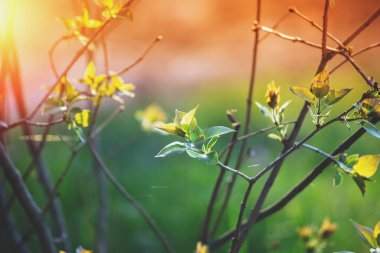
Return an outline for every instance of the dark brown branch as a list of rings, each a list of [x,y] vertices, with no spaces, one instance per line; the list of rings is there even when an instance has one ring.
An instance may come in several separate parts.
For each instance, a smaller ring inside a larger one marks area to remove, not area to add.
[[[353,58],[371,49],[376,48],[380,46],[380,43],[375,43],[358,51],[352,54],[351,57]],[[348,59],[346,59],[344,60],[338,64],[328,72],[331,74],[334,72],[343,65],[347,62],[348,62]]]
[[[358,65],[351,56],[348,55],[348,53],[344,52],[342,54],[351,64],[362,77],[365,81],[371,88],[375,88],[376,87],[376,83],[373,79],[368,77],[364,72]]]
[[[286,206],[291,200],[299,194],[309,185],[331,164],[332,160],[328,158],[326,158],[317,166],[301,181],[283,197],[279,201],[272,205],[261,211],[259,215],[258,220],[262,220],[280,210]],[[362,128],[357,131],[345,141],[336,148],[331,154],[332,157],[339,154],[350,148],[352,144],[356,142],[366,131]]]
[[[48,253],[55,253],[57,252],[54,245],[52,236],[49,229],[43,219],[42,213],[36,204],[34,200],[23,181],[21,176],[6,152],[3,145],[0,142],[0,163],[3,170],[5,176],[7,180],[11,186],[16,196],[20,202],[23,207],[26,214],[29,220],[33,226],[40,241],[41,246],[43,252]]]
[[[34,122],[29,120],[23,119],[17,121],[4,125],[2,129],[0,129],[0,133],[1,132],[12,129],[12,128],[17,127],[24,124],[35,127],[42,127],[40,128],[46,127],[50,127],[64,122],[66,120],[63,118],[48,122]]]
[[[380,16],[380,8],[378,8],[372,15],[368,17],[368,19],[363,22],[357,29],[342,42],[343,45],[346,46],[350,43],[362,32],[371,24]],[[341,49],[343,48],[338,48]]]
[[[238,251],[244,242],[249,232],[256,220],[263,204],[278,174],[283,162],[283,158],[275,164],[273,169],[264,185],[264,186],[257,200],[255,205],[251,211],[248,219],[247,224],[242,230],[242,232],[238,239],[236,246],[236,252]],[[327,20],[329,5],[329,0],[325,0],[324,15],[323,23],[322,46],[322,58],[318,68],[317,73],[324,69],[329,57],[326,50],[328,49],[326,44],[327,28]],[[280,157],[286,154],[289,154],[293,152],[297,146],[305,142],[321,129],[318,129],[314,131],[297,144],[293,144],[294,141],[300,129],[294,128],[291,134],[291,138],[295,138],[293,139],[289,139],[287,143],[285,144],[282,152],[281,153]],[[329,122],[323,126],[320,128],[326,127],[329,123]],[[298,120],[303,121],[304,117]],[[330,121],[331,123],[334,121]]]
[[[220,188],[222,184],[222,181],[227,170],[221,167],[220,169],[221,169],[217,179],[213,188],[213,190],[207,209],[204,221],[202,228],[200,238],[200,240],[204,245],[208,243],[207,242],[209,237],[209,228],[213,211],[219,192]],[[233,134],[231,138],[231,143],[235,143],[235,142],[237,138],[240,127],[240,124],[235,121],[236,122],[231,122],[234,127],[235,132]],[[233,148],[232,144],[228,149],[224,164],[228,164],[230,160],[232,154]]]
[[[286,194],[280,200],[274,204],[260,211],[257,221],[258,222],[266,218],[279,211],[283,208],[292,200],[299,194],[317,178],[328,166],[331,162],[332,159],[326,158],[317,166],[302,180],[292,189]],[[330,155],[333,156],[343,152],[349,148],[354,143],[367,131],[362,128],[357,131],[345,141],[336,148]],[[218,248],[222,245],[229,241],[235,235],[235,229],[227,232],[217,240],[210,243],[210,249],[212,250]]]
[[[151,229],[160,241],[162,245],[166,252],[171,253],[174,251],[166,238],[159,228],[156,223],[141,205],[135,199],[120,183],[114,176],[103,161],[99,155],[91,142],[89,142],[88,145],[90,151],[96,161],[99,165],[99,168],[120,194],[135,208],[144,219],[147,223]]]

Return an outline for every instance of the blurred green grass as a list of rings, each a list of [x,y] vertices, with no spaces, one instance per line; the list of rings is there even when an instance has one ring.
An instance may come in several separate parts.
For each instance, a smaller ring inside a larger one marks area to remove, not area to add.
[[[245,111],[245,95],[247,88],[247,80],[218,80],[187,87],[137,91],[137,98],[127,102],[127,110],[113,121],[98,139],[100,150],[108,166],[128,191],[132,193],[157,222],[172,243],[177,252],[193,252],[195,247],[213,185],[219,170],[215,167],[202,164],[183,155],[179,155],[163,159],[154,158],[155,154],[175,137],[158,135],[151,133],[142,133],[138,124],[134,118],[134,112],[153,102],[162,105],[168,113],[169,118],[173,116],[175,107],[185,111],[200,103],[197,117],[199,124],[204,127],[229,124],[225,114],[226,109],[236,109],[238,119],[243,119]],[[368,184],[368,191],[364,199],[350,177],[345,177],[342,186],[333,187],[334,168],[330,166],[319,178],[284,209],[254,227],[246,244],[241,252],[258,252],[303,252],[303,245],[296,233],[297,228],[306,225],[320,226],[324,217],[328,217],[339,226],[325,252],[347,250],[367,253],[368,249],[356,233],[349,221],[350,217],[363,225],[373,226],[379,218],[380,203],[378,199],[379,193],[379,186],[377,182]],[[98,194],[94,167],[89,151],[85,149],[80,152],[60,190],[60,194],[73,246],[80,245],[90,249],[94,248],[96,236],[95,228],[98,221],[96,215]],[[115,190],[112,185],[108,184],[109,198],[107,208],[109,217],[108,236],[109,252],[163,252],[161,246],[138,213]],[[314,167],[322,157],[307,150],[299,150],[286,161],[270,193],[265,206],[277,200]],[[247,166],[253,164],[266,165],[280,152],[281,145],[267,138],[265,134],[248,141],[249,146],[255,151],[255,155],[247,160],[243,166],[245,172],[252,175],[259,168]],[[343,124],[337,123],[316,136],[309,142],[327,152],[332,151],[338,144],[352,133]],[[64,168],[70,153],[63,143],[48,143],[44,153],[53,177],[56,179]],[[239,179],[219,233],[235,227],[235,222],[246,185]],[[275,80],[282,90],[282,103],[291,98],[292,102],[287,111],[287,120],[294,120],[303,101],[290,94],[286,86],[291,84],[293,78],[289,76],[287,80]],[[11,138],[10,148],[17,166],[24,169],[30,160],[17,131]],[[355,91],[342,101],[333,112],[337,113],[358,99],[363,88],[362,81],[356,77],[341,74],[336,78],[340,84],[355,79]],[[347,152],[366,154],[379,153],[379,141],[366,135]],[[267,126],[271,123],[259,113],[258,108],[253,109],[252,131]],[[34,174],[28,184],[33,190],[33,195],[39,204],[43,206],[43,194],[37,182],[38,177]],[[28,224],[18,203],[12,210],[17,224],[27,230]],[[261,78],[258,82],[255,99],[262,102],[266,86],[270,79]],[[262,185],[260,182],[255,188],[249,207],[253,204]],[[100,119],[106,118],[110,113],[112,105],[101,111]],[[313,127],[307,122],[299,137],[305,136]],[[224,137],[218,145],[219,150],[228,142],[229,137]],[[32,238],[31,246],[38,248],[37,238]],[[307,75],[299,77],[307,85]],[[53,132],[67,132],[62,128],[56,128]],[[332,79],[332,87],[346,87],[337,85]],[[226,252],[228,245],[217,252]],[[273,244],[278,244],[279,248],[273,249]],[[378,173],[374,179],[380,179]],[[306,121],[310,122],[309,115]]]

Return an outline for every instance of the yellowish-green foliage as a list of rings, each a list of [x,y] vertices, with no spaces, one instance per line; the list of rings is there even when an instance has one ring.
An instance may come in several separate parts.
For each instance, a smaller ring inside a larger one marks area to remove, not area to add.
[[[285,117],[284,112],[286,108],[290,103],[290,100],[286,101],[283,105],[280,106],[280,87],[276,87],[275,82],[273,81],[267,85],[267,89],[265,95],[265,101],[268,107],[265,106],[256,101],[255,103],[265,117],[268,117],[276,127],[276,133],[270,133],[267,137],[280,141],[278,142],[283,142],[286,138],[287,128],[288,130],[288,125],[283,125]]]
[[[297,230],[298,235],[302,240],[307,250],[307,252],[322,252],[322,250],[326,247],[328,239],[333,235],[337,228],[337,224],[331,222],[329,218],[325,218],[322,224],[318,229],[313,226],[308,225],[301,228]]]
[[[159,125],[163,125],[167,118],[165,111],[158,105],[156,104],[152,104],[148,106],[145,109],[136,111],[135,116],[135,118],[140,122],[141,126],[144,131],[154,131]]]
[[[310,104],[309,111],[312,117],[314,124],[318,126],[322,125],[324,123],[324,119],[328,117],[331,111],[324,113],[323,112],[339,101],[349,93],[352,89],[348,88],[342,89],[330,89],[330,79],[329,74],[327,70],[323,70],[313,78],[311,82],[311,90],[303,87],[289,87],[294,94],[308,102]]]
[[[196,246],[196,253],[206,253],[210,252],[208,250],[208,246],[203,244],[200,242],[198,242]]]
[[[380,221],[378,221],[374,228],[374,229],[367,227],[357,223],[352,220],[351,221],[356,229],[356,230],[360,236],[364,241],[370,248],[370,252],[378,252],[380,249]]]
[[[176,110],[173,122],[157,126],[157,128],[170,134],[175,135],[183,139],[184,141],[179,141],[173,142],[164,147],[155,157],[165,157],[172,154],[186,152],[191,157],[200,160],[209,164],[218,164],[218,154],[213,148],[220,136],[235,131],[229,128],[221,126],[216,126],[203,130],[198,126],[198,122],[195,116],[198,106],[188,112],[184,112]]]

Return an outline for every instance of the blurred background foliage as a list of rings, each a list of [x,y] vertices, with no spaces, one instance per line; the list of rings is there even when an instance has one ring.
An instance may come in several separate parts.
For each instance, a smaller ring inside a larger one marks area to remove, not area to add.
[[[168,141],[168,137],[143,132],[133,113],[152,103],[160,104],[168,113],[169,121],[175,108],[186,111],[200,104],[197,114],[199,126],[229,125],[224,112],[228,109],[237,109],[237,118],[243,120],[249,72],[252,36],[250,29],[254,11],[254,1],[235,1],[230,4],[213,1],[174,2],[170,1],[141,1],[136,8],[134,22],[118,26],[109,36],[113,69],[126,65],[139,54],[150,40],[158,34],[163,34],[165,39],[142,64],[126,75],[126,80],[137,84],[136,98],[127,100],[126,110],[102,133],[98,140],[100,151],[111,170],[128,190],[133,194],[154,218],[173,244],[177,252],[193,252],[218,169],[181,155],[163,159],[153,158]],[[380,203],[378,199],[380,186],[378,182],[369,183],[364,199],[352,180],[346,176],[342,186],[333,187],[334,168],[330,166],[317,180],[284,209],[255,226],[242,252],[303,252],[304,246],[297,234],[297,229],[306,225],[320,226],[326,216],[339,225],[325,252],[344,250],[367,252],[367,248],[355,232],[349,218],[372,228],[379,218]],[[287,120],[294,120],[303,102],[288,90],[288,85],[308,86],[318,63],[320,52],[270,37],[262,46],[259,59],[259,75],[254,99],[264,104],[264,95],[267,83],[273,80],[281,87],[282,101],[293,100],[286,113]],[[72,15],[62,8],[66,1],[37,1],[22,1],[20,9],[22,19],[29,17],[26,11],[29,6],[36,18],[33,22],[33,34],[45,33],[45,39],[31,37],[24,23],[18,22],[17,41],[27,87],[32,87],[29,100],[31,106],[40,93],[41,86],[54,80],[48,69],[47,49],[64,30],[58,22],[52,23],[54,17]],[[94,249],[97,203],[98,196],[94,166],[87,149],[81,151],[59,192],[73,244]],[[140,216],[109,184],[109,202],[107,208],[109,215],[108,238],[109,252],[161,252],[161,246]],[[266,203],[273,203],[312,169],[322,157],[308,150],[301,149],[287,159]],[[379,3],[375,1],[336,0],[331,19],[332,32],[342,38],[361,22]],[[366,88],[364,83],[348,64],[331,76],[331,86],[335,88],[353,87],[353,91],[337,105],[332,113],[337,114],[358,99]],[[245,172],[252,175],[259,167],[247,167],[253,164],[264,165],[276,157],[281,148],[280,144],[263,134],[250,140],[249,144],[253,151],[243,166]],[[322,1],[264,1],[264,23],[272,25],[289,6],[294,5],[316,20],[320,22]],[[331,151],[351,133],[342,123],[337,123],[318,134],[309,142],[327,152]],[[55,179],[63,170],[70,152],[63,143],[49,142],[43,153]],[[246,183],[239,180],[219,233],[234,227]],[[9,149],[18,168],[25,168],[30,161],[20,132],[15,131],[9,139]],[[379,153],[379,141],[366,134],[347,152],[365,154]],[[380,79],[378,66],[379,52],[376,48],[372,53],[360,56],[358,61],[376,81]],[[283,25],[283,30],[292,34],[314,38],[319,37],[318,32],[301,32],[314,30],[294,18]],[[379,21],[359,38],[356,49],[380,40]],[[252,131],[268,126],[270,122],[255,108],[253,114]],[[18,203],[12,210],[17,226],[27,229],[27,221]],[[43,204],[43,194],[34,175],[28,183],[38,203]],[[66,45],[57,56],[64,66],[65,55],[74,50],[76,45]],[[304,136],[313,128],[309,116],[300,136]],[[110,104],[101,110],[101,118],[108,116],[114,105]],[[53,132],[59,134],[72,134],[63,127],[54,127]],[[225,135],[218,144],[219,150],[229,141]],[[255,200],[262,184],[258,184],[251,200]],[[30,244],[38,249],[38,240],[33,238]],[[0,235],[0,249],[5,243]],[[373,178],[379,181],[379,173]],[[226,252],[225,247],[217,252]]]

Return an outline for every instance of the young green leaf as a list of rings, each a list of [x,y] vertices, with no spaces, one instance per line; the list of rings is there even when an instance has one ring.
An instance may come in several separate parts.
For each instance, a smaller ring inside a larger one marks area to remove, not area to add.
[[[189,133],[191,129],[196,128],[197,126],[197,121],[195,117],[196,109],[197,111],[198,106],[197,106],[189,112],[185,114],[182,118],[180,122],[180,127],[185,131],[183,132]]]
[[[181,153],[185,152],[185,151],[187,147],[185,143],[180,142],[176,141],[178,142],[173,142],[164,147],[155,157],[165,157],[169,155]]]
[[[380,139],[380,132],[375,125],[374,125],[368,121],[363,120],[361,123],[362,126],[367,132],[375,137]]]
[[[264,106],[258,102],[257,101],[255,102],[257,106],[260,110],[262,114],[266,117],[271,117],[271,114],[268,108]]]
[[[220,136],[217,135],[217,136],[212,137],[208,142],[206,146],[206,152],[207,152],[211,151],[212,147],[216,144]]]
[[[377,171],[380,160],[380,155],[366,155],[360,157],[357,162],[353,167],[353,171],[361,177],[367,179],[373,176],[376,172]]]
[[[359,176],[355,175],[354,174],[353,179],[354,181],[357,185],[363,196],[363,197],[365,196],[366,188],[365,182],[363,178]]]
[[[373,236],[373,230],[367,227],[361,225],[357,223],[352,220],[351,221],[352,223],[363,240],[372,248],[377,248],[377,244],[374,237]]]
[[[216,152],[217,151],[212,151],[208,153],[205,154],[198,151],[195,151],[191,149],[186,149],[187,154],[191,157],[199,160],[204,162],[208,164],[217,164],[218,162],[218,156]]]
[[[43,109],[43,114],[46,115],[50,115],[55,114],[61,112],[63,112],[67,110],[67,108],[65,105],[65,103],[62,98],[57,97],[53,97],[46,100],[45,105]]]
[[[203,144],[205,138],[203,132],[201,128],[197,126],[198,127],[196,127],[190,131],[189,137],[192,143],[196,145]]]
[[[343,177],[342,173],[338,170],[337,169],[334,179],[334,186],[336,187],[340,185],[341,185],[341,184],[343,181]]]
[[[331,105],[336,103],[349,93],[352,89],[341,89],[339,90],[335,89],[331,89],[328,94],[326,99],[325,102],[327,105]]]
[[[311,84],[312,94],[314,94],[317,98],[321,98],[327,95],[329,91],[330,87],[329,86],[329,72],[324,69],[313,78]]]
[[[291,103],[291,100],[287,100],[279,109],[280,110],[278,110],[280,114],[284,112],[285,108]]]
[[[316,100],[316,96],[312,93],[311,93],[309,89],[302,87],[289,87],[290,91],[299,97],[312,104]]]
[[[276,140],[280,142],[282,142],[282,137],[276,134],[272,133],[270,133],[269,135],[268,133],[268,138],[270,138]]]
[[[221,126],[214,126],[209,128],[204,131],[205,140],[207,140],[216,136],[219,136],[233,132],[235,132],[236,131],[232,129],[227,127]]]

